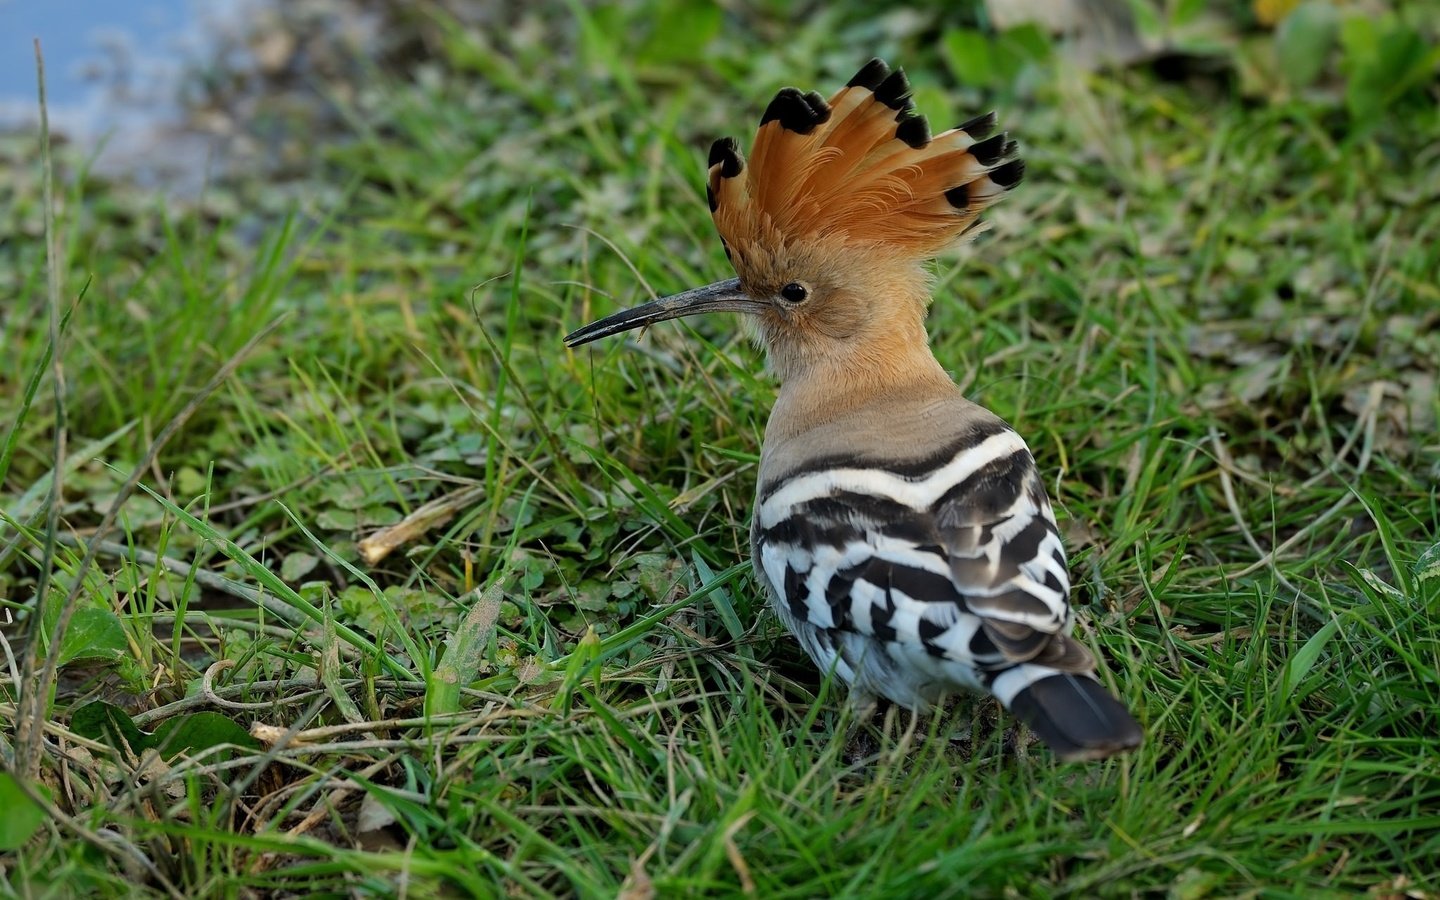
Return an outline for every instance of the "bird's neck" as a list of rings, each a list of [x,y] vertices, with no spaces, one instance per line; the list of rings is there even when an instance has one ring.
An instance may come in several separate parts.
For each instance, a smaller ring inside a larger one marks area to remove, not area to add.
[[[815,355],[789,370],[781,372],[782,384],[766,430],[766,442],[783,441],[816,427],[836,421],[890,397],[912,399],[918,395],[945,394],[956,390],[955,385],[931,352],[921,324],[917,323],[917,332],[897,334],[848,347],[841,353]]]

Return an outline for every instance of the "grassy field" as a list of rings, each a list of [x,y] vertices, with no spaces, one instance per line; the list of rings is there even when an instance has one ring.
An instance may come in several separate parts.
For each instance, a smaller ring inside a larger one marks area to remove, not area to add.
[[[58,153],[50,226],[36,136],[6,139],[10,200],[0,208],[0,609],[8,674],[0,694],[0,866],[5,895],[756,896],[1440,896],[1440,129],[1432,47],[1411,83],[1362,68],[1352,34],[1303,91],[1276,79],[1268,30],[1207,44],[1210,64],[1087,71],[1012,39],[981,66],[962,28],[927,8],[880,17],[721,13],[699,2],[527,14],[502,26],[465,26],[432,9],[419,24],[426,60],[331,96],[348,128],[313,148],[316,175],[298,184],[234,177],[194,204],[158,204],[126,185],[95,183],[75,155]],[[1138,754],[1100,764],[1059,765],[988,700],[965,699],[930,719],[891,713],[852,743],[839,699],[767,612],[745,558],[755,464],[774,385],[733,319],[712,317],[567,352],[560,336],[601,313],[731,274],[702,197],[704,153],[716,135],[747,135],[780,85],[831,90],[877,53],[908,68],[920,108],[940,128],[992,107],[1022,146],[1028,175],[976,243],[939,262],[932,342],[957,380],[1026,435],[1048,480],[1071,555],[1081,633],[1149,734]],[[47,654],[58,669],[53,691],[37,690]],[[1374,60],[1397,57],[1384,32]]]

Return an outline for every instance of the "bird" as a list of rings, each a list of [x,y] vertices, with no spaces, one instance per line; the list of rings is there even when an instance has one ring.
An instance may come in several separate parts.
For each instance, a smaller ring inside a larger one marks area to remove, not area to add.
[[[708,157],[706,198],[735,277],[617,312],[566,335],[569,348],[674,318],[727,310],[749,317],[779,386],[762,441],[750,541],[754,569],[776,615],[820,669],[846,683],[854,708],[873,712],[880,698],[924,714],[952,694],[971,691],[991,694],[1063,761],[1100,759],[1141,746],[1144,732],[1126,707],[1101,684],[1093,655],[1072,634],[1070,580],[1058,525],[1037,465],[1023,438],[999,416],[965,397],[932,352],[924,323],[933,296],[928,260],[979,229],[982,213],[1020,184],[1026,165],[992,111],[935,134],[914,106],[906,73],[876,58],[829,98],[787,86],[767,106],[746,158],[734,138],[715,140]]]

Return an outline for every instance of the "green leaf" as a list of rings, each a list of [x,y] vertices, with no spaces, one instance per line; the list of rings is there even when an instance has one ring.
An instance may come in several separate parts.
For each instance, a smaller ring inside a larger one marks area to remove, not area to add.
[[[1421,553],[1411,567],[1417,584],[1422,584],[1432,579],[1440,578],[1440,542],[1437,542]]]
[[[167,759],[182,753],[194,753],[225,744],[232,744],[255,750],[260,746],[243,727],[219,713],[207,711],[176,717],[161,723],[153,733],[144,733],[122,709],[98,700],[80,708],[72,715],[70,727],[77,734],[137,754],[146,749],[156,749]]]
[[[1000,44],[1013,59],[1014,70],[1018,71],[1021,66],[1028,63],[1040,63],[1049,59],[1052,53],[1052,45],[1050,37],[1037,23],[1027,23],[1005,31],[998,38]]]
[[[372,504],[358,511],[358,521],[368,528],[382,527],[396,524],[403,519],[403,515],[397,508],[382,504]]]
[[[1025,24],[996,35],[972,29],[952,29],[942,36],[941,47],[943,55],[958,79],[964,84],[988,87],[1007,87],[1015,84],[1024,70],[1029,66],[1041,64],[1051,56],[1051,41],[1043,30],[1034,24]]]
[[[1183,26],[1198,20],[1210,5],[1209,0],[1178,0],[1173,8],[1171,19],[1171,26]]]
[[[320,512],[316,517],[315,522],[321,528],[333,531],[353,531],[357,526],[357,516],[355,511],[343,509],[328,509]]]
[[[71,715],[70,729],[80,736],[107,744],[118,749],[128,749],[137,754],[148,747],[150,736],[141,731],[133,722],[129,715],[114,705],[101,701],[95,701],[80,708]]]
[[[190,497],[198,497],[205,493],[209,483],[205,473],[192,466],[182,466],[177,470],[175,480],[176,490],[180,495]]]
[[[1320,76],[1335,43],[1339,25],[1338,12],[1332,4],[1323,0],[1311,0],[1292,11],[1281,23],[1276,32],[1276,50],[1281,70],[1292,87],[1304,87],[1314,83]]]
[[[973,29],[953,29],[943,34],[941,42],[941,49],[947,63],[961,84],[990,85],[998,81],[991,50],[992,42],[988,35]]]
[[[1343,22],[1340,29],[1341,42],[1345,53],[1345,67],[1353,73],[1357,69],[1370,64],[1377,52],[1379,39],[1376,28],[1376,24],[1371,18],[1360,16],[1349,16]]]
[[[182,753],[193,754],[219,746],[230,744],[254,750],[261,746],[241,725],[221,714],[211,711],[203,711],[166,720],[160,724],[148,739],[148,746],[158,750],[167,758]]]
[[[533,558],[525,558],[522,563],[520,586],[525,592],[532,592],[536,590],[544,583],[546,575],[546,568],[545,561]]]
[[[609,583],[598,579],[587,579],[572,590],[571,603],[577,609],[589,612],[604,612],[610,608],[610,602],[611,592]]]
[[[722,10],[713,0],[689,0],[689,2],[672,2],[654,5],[655,17],[652,32],[638,52],[638,58],[645,63],[677,63],[692,60],[701,54],[719,31],[722,23]]]
[[[18,849],[38,830],[45,818],[45,811],[34,802],[7,771],[0,771],[0,822],[0,851],[6,852]],[[35,790],[48,794],[42,785],[34,785]]]
[[[298,582],[315,568],[319,561],[314,555],[302,552],[297,552],[288,554],[282,563],[280,574],[285,581],[291,583]]]
[[[912,89],[912,98],[917,109],[925,114],[934,132],[943,131],[966,117],[956,115],[955,98],[953,92],[933,84],[922,84]]]
[[[1127,7],[1131,14],[1135,33],[1143,37],[1163,38],[1168,30],[1160,15],[1159,4],[1153,3],[1146,0],[1128,0]]]
[[[62,641],[59,662],[62,666],[76,660],[114,660],[124,656],[127,648],[127,638],[121,622],[110,610],[91,606],[77,609]]]
[[[639,553],[632,558],[635,568],[634,579],[653,603],[668,603],[680,576],[680,563],[668,554],[653,552]]]
[[[1355,15],[1345,19],[1340,28],[1340,41],[1344,50],[1342,67],[1347,76],[1346,104],[1352,118],[1359,122],[1374,121],[1411,90],[1429,79],[1440,60],[1440,48],[1429,47],[1424,38],[1405,23],[1394,19],[1381,20]]]

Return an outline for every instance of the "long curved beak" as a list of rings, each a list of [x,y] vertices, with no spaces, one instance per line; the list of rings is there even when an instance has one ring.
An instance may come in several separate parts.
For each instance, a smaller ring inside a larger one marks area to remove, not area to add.
[[[716,311],[760,312],[765,306],[765,302],[754,299],[741,290],[738,277],[687,291],[615,313],[572,332],[564,338],[565,345],[572,348],[622,332],[681,317]]]

